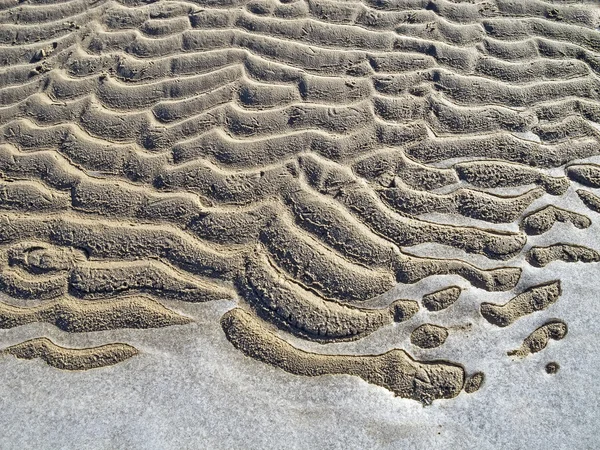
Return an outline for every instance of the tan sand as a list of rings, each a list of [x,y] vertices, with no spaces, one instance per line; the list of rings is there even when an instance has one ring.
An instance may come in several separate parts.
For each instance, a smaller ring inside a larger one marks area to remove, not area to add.
[[[600,156],[600,10],[584,2],[411,0],[402,1],[268,0],[120,1],[0,0],[0,291],[12,301],[0,304],[0,327],[7,328],[38,322],[53,324],[65,332],[184,326],[194,319],[172,311],[171,302],[203,302],[227,299],[240,306],[224,316],[223,327],[230,341],[247,355],[299,375],[350,374],[424,404],[479,390],[485,376],[478,371],[466,379],[463,367],[453,363],[416,361],[400,348],[376,355],[330,355],[305,352],[286,342],[286,333],[323,344],[359,340],[386,327],[399,327],[420,348],[437,348],[445,342],[450,328],[429,323],[459,309],[454,305],[464,289],[451,281],[434,292],[421,292],[423,310],[413,298],[376,303],[394,287],[442,276],[459,276],[481,293],[480,316],[502,328],[533,312],[543,314],[561,295],[560,281],[550,277],[521,286],[522,264],[540,268],[565,262],[599,262],[599,251],[569,240],[531,245],[527,241],[565,223],[574,233],[590,228],[600,208],[600,168],[595,157]],[[40,358],[55,367],[80,370],[118,363],[138,352],[125,344],[70,350],[38,337],[4,350],[20,358]],[[591,217],[555,205],[576,191]],[[497,300],[500,291],[515,297],[503,305]]]

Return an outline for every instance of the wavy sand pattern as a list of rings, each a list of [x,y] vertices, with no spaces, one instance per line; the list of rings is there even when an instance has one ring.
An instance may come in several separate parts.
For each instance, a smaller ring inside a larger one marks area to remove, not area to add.
[[[10,328],[34,322],[50,323],[67,332],[183,326],[192,320],[162,305],[162,300],[192,302],[231,299],[239,305],[221,319],[226,338],[246,355],[298,375],[349,374],[424,404],[478,390],[485,377],[454,362],[414,360],[404,349],[383,349],[380,355],[309,354],[285,341],[285,333],[324,344],[357,340],[380,329],[407,321],[419,311],[418,301],[402,298],[377,309],[358,305],[397,286],[444,274],[461,276],[491,300],[494,292],[513,291],[513,299],[504,304],[486,300],[479,306],[482,317],[501,328],[552,305],[561,295],[560,280],[516,289],[522,270],[517,264],[530,235],[546,234],[557,221],[581,230],[590,227],[600,209],[600,168],[592,159],[600,154],[600,11],[596,2],[483,0],[360,0],[207,0],[177,1],[5,0],[0,2],[0,291],[11,300],[0,304],[0,328]],[[113,343],[86,349],[64,348],[43,337],[6,348],[4,352],[21,358],[38,358],[61,369],[89,369],[119,363],[139,353],[127,344]],[[526,262],[540,268],[554,261],[596,263],[599,251],[564,241],[527,249]],[[432,321],[458,300],[463,288],[452,285],[421,295],[424,312]],[[441,346],[449,335],[447,328],[425,321],[410,328],[412,344],[425,349]],[[554,200],[575,190],[591,216],[553,206]],[[550,324],[534,332],[516,353],[537,351],[539,339],[554,339]],[[451,259],[410,250],[424,243],[453,249]]]

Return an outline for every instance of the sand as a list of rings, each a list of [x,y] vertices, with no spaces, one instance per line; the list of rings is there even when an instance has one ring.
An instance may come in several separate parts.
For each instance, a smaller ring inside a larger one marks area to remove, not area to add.
[[[98,372],[148,357],[158,366],[176,354],[168,345],[161,357],[119,336],[159,336],[161,328],[191,330],[209,304],[230,302],[211,337],[228,341],[245,356],[290,377],[339,378],[349,376],[408,402],[451,404],[463,396],[477,398],[493,377],[472,365],[470,355],[443,351],[478,327],[529,327],[520,347],[508,355],[525,356],[545,350],[550,339],[568,347],[567,322],[553,316],[553,308],[566,295],[563,281],[582,266],[596,268],[600,255],[594,227],[600,207],[600,7],[594,1],[430,0],[206,0],[182,1],[0,0],[0,329],[32,332],[0,345],[3,365],[12,358],[43,360],[51,370]],[[388,340],[366,354],[359,344],[391,330],[404,333],[404,342]],[[87,336],[86,346],[71,345],[74,333]],[[547,362],[547,374],[558,374],[561,361]],[[447,317],[464,316],[462,323],[448,322]],[[48,336],[45,326],[57,327],[56,335]]]

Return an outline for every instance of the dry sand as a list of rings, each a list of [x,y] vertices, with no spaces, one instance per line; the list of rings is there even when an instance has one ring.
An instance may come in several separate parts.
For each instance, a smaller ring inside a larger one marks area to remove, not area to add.
[[[425,405],[469,394],[477,397],[488,377],[454,353],[444,357],[443,349],[473,325],[452,325],[443,317],[469,308],[470,320],[506,328],[532,314],[544,323],[521,337],[522,346],[510,354],[524,356],[554,345],[568,345],[567,324],[547,312],[563,295],[562,277],[547,268],[563,263],[596,265],[600,249],[581,236],[592,232],[600,207],[600,75],[600,7],[596,1],[480,0],[208,0],[182,1],[0,0],[0,292],[0,329],[47,323],[66,333],[91,333],[88,345],[74,348],[69,338],[32,335],[4,347],[3,358],[40,359],[57,369],[100,371],[127,360],[145,357],[144,350],[116,340],[120,329],[190,328],[200,317],[185,311],[186,303],[233,302],[220,321],[225,337],[245,355],[298,376],[349,375]],[[410,339],[404,349],[392,340],[375,352],[337,351],[336,343],[357,342],[388,328],[405,330]],[[461,306],[464,290],[478,291],[478,303]],[[436,288],[407,289],[437,279]],[[547,367],[548,374],[558,372],[559,363]],[[535,267],[536,277],[522,277]],[[558,239],[552,230],[566,230]]]

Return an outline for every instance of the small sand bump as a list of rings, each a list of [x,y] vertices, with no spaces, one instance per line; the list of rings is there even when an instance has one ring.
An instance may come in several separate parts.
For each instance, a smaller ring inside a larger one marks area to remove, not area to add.
[[[390,310],[392,311],[395,322],[403,322],[410,319],[413,316],[419,311],[419,307],[418,302],[411,300],[395,300],[390,306]]]
[[[550,374],[551,375],[556,374],[560,368],[560,365],[556,362],[548,362],[550,363],[546,364],[545,369],[546,373]]]
[[[470,394],[478,391],[483,384],[485,380],[485,376],[483,372],[476,372],[467,378],[465,382],[464,389],[466,393]]]
[[[451,286],[425,295],[423,295],[422,302],[423,306],[429,311],[434,312],[443,310],[447,308],[457,301],[462,291],[461,287],[455,286]]]
[[[444,327],[432,324],[423,324],[412,331],[410,338],[412,344],[421,348],[428,349],[438,347],[444,344],[449,334],[447,329]]]

